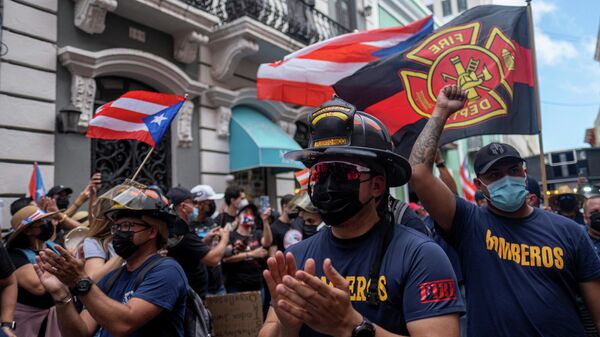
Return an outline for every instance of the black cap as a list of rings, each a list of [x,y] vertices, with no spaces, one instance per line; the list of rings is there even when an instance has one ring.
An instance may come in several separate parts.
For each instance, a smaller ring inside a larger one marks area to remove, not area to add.
[[[510,145],[502,143],[497,143],[493,142],[481,148],[476,154],[474,162],[474,170],[477,175],[483,174],[487,172],[495,163],[502,159],[511,158],[520,161],[524,161],[521,157],[519,153],[515,148]]]
[[[169,191],[168,190],[167,197],[175,207],[187,199],[192,199],[193,201],[193,195],[188,189],[181,187],[173,187]]]
[[[67,192],[65,193],[70,194],[74,191],[72,189],[63,185],[58,185],[53,187],[45,194],[50,197],[51,197],[58,194],[62,192]]]
[[[542,200],[541,199],[541,193],[539,184],[537,180],[529,176],[527,178],[527,190],[532,194],[536,195],[538,199]]]

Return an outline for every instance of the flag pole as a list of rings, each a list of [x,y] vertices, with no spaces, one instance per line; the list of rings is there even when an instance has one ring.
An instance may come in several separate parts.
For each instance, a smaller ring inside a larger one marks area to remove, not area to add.
[[[533,68],[533,72],[535,83],[534,91],[535,93],[535,100],[538,124],[538,138],[540,154],[539,155],[541,180],[544,206],[548,206],[548,195],[546,192],[548,191],[544,149],[543,145],[542,128],[541,110],[539,90],[539,81],[537,71],[537,64],[535,43],[532,13],[531,0],[525,0],[527,4],[529,27],[528,26],[529,31]]]
[[[147,154],[140,165],[137,169],[133,176],[132,175],[131,181],[135,181],[135,180],[141,171],[145,164],[148,160],[152,154],[155,148],[153,147],[151,147]],[[184,101],[188,99],[188,93],[184,94]]]
[[[151,147],[144,159],[134,174],[131,179],[132,181],[136,181],[135,180],[141,171],[143,167],[147,161],[150,157],[154,150],[154,147]]]

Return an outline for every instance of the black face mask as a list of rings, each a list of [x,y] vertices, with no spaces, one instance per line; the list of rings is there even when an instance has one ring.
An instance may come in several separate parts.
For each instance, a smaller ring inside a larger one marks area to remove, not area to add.
[[[574,196],[570,195],[565,195],[560,197],[559,198],[558,202],[560,210],[567,212],[572,212],[576,210],[577,206],[577,200]]]
[[[46,241],[50,239],[53,236],[54,232],[54,227],[51,223],[47,222],[40,227],[41,232],[37,237],[37,238],[42,241]]]
[[[57,197],[56,200],[56,204],[59,210],[66,209],[68,208],[69,204],[69,197]]]
[[[354,216],[363,208],[364,204],[360,202],[359,193],[360,183],[365,181],[356,180],[348,182],[336,182],[330,175],[324,182],[315,184],[309,191],[310,198],[314,206],[318,208],[324,222],[328,225],[333,227],[338,226]]]
[[[118,255],[124,259],[128,258],[136,252],[140,248],[133,243],[133,238],[134,232],[132,231],[124,232],[118,231],[113,235],[112,244],[113,242],[113,247],[117,255]]]
[[[302,228],[302,239],[306,239],[316,234],[317,232],[317,227],[319,226],[304,224]]]
[[[216,204],[215,202],[211,200],[208,205],[208,209],[209,210],[205,211],[206,216],[209,217],[213,215],[215,213],[216,209]]]
[[[595,230],[598,231],[600,231],[600,212],[597,211],[592,213],[589,218],[590,220],[590,227]]]

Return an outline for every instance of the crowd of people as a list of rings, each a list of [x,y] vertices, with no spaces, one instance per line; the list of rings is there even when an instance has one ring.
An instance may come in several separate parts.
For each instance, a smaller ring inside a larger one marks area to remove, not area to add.
[[[129,181],[102,192],[101,174],[94,174],[86,188],[71,203],[72,189],[59,184],[37,201],[25,196],[10,204],[12,230],[0,246],[0,336],[187,336],[191,299],[248,291],[260,291],[266,320],[258,336],[450,336],[597,336],[600,329],[600,191],[596,188],[586,195],[565,189],[550,198],[549,204],[542,208],[539,183],[529,176],[521,155],[508,144],[492,143],[481,148],[474,159],[476,202],[471,204],[457,195],[456,185],[439,154],[438,141],[447,118],[465,104],[465,93],[450,85],[440,91],[433,114],[417,139],[409,159],[394,153],[391,138],[380,121],[336,97],[312,113],[310,148],[285,154],[290,159],[302,161],[311,171],[307,189],[281,198],[277,210],[257,206],[242,188],[232,183],[223,193],[216,193],[211,186],[175,187],[167,191]],[[392,200],[389,189],[409,183],[418,198],[411,203]]]

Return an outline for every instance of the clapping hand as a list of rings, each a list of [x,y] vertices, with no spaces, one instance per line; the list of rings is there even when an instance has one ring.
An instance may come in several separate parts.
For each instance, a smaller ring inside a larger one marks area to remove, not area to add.
[[[295,276],[297,272],[296,262],[292,253],[288,253],[284,255],[281,251],[277,251],[274,257],[270,257],[267,261],[268,269],[262,272],[272,297],[271,304],[281,324],[286,331],[299,331],[302,324],[302,320],[291,314],[280,306],[280,299],[286,298],[280,296],[276,289],[283,284],[283,278]],[[304,266],[304,273],[308,275],[314,275],[315,271],[315,264],[313,259],[308,259]]]
[[[49,249],[45,249],[39,253],[40,264],[44,270],[55,276],[59,280],[66,285],[70,287],[75,286],[78,281],[86,277],[84,266],[84,260],[75,258],[72,254],[65,249],[57,245],[55,247],[61,255],[58,255]]]
[[[334,285],[331,287],[315,276],[305,270],[296,271],[294,276],[286,275],[282,277],[282,283],[276,286],[276,294],[274,298],[277,302],[277,308],[294,322],[300,321],[307,325],[314,330],[326,335],[337,336],[350,336],[353,328],[361,323],[363,319],[362,315],[353,308],[350,299],[349,282],[335,270],[329,258],[323,262],[323,269],[327,278]],[[314,266],[314,260],[308,259],[306,263]]]

